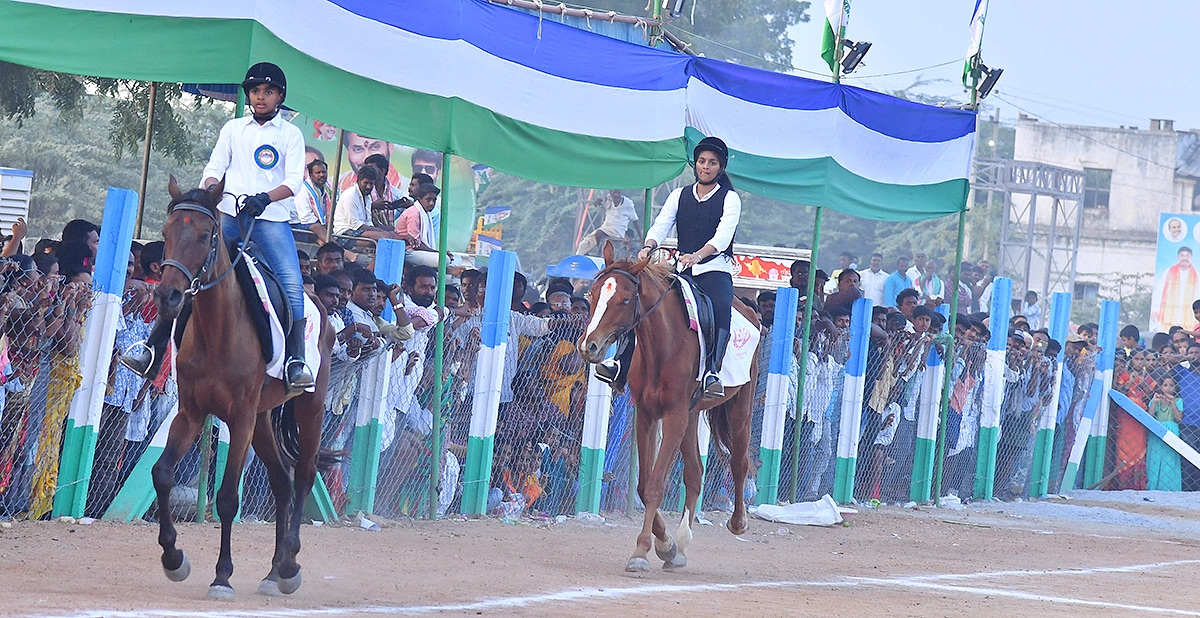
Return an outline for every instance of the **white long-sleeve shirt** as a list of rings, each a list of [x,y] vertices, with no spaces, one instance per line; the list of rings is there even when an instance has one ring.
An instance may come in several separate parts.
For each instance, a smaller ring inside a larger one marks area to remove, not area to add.
[[[737,193],[731,190],[725,193],[722,215],[714,235],[707,243],[717,250],[717,255],[707,262],[694,265],[691,269],[693,276],[714,271],[724,271],[736,274],[736,269],[732,259],[723,253],[730,245],[740,219],[741,201]],[[679,204],[679,199],[683,190],[691,190],[697,202],[703,202],[713,197],[719,188],[719,184],[701,199],[696,192],[696,184],[685,187],[678,188],[671,192],[647,234],[647,241],[652,239],[660,245],[668,236],[675,225]]]
[[[304,178],[305,154],[303,136],[300,129],[278,115],[261,125],[251,116],[232,119],[223,126],[201,179],[225,177],[224,189],[226,193],[219,206],[219,211],[232,216],[236,215],[235,196],[247,196],[270,191],[281,186],[287,186],[294,196],[300,195]],[[295,197],[288,197],[269,204],[259,218],[265,220],[288,222],[295,207]]]

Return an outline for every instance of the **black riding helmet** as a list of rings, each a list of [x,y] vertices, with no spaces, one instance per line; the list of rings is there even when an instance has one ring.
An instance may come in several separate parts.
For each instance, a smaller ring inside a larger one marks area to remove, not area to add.
[[[727,168],[728,158],[728,149],[725,143],[719,138],[710,136],[702,139],[693,150],[693,161],[694,163],[702,152],[710,152],[714,153],[720,162],[722,171]]]
[[[241,85],[247,97],[249,97],[249,91],[254,87],[260,84],[270,84],[278,87],[281,91],[284,98],[286,98],[286,77],[282,70],[275,64],[268,62],[261,62],[252,66],[247,72],[244,80]]]

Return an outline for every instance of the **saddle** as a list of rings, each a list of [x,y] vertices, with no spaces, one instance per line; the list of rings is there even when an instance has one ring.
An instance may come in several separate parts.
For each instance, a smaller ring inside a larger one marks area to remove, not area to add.
[[[257,245],[250,242],[246,248],[247,258],[238,261],[235,267],[235,276],[246,299],[249,312],[258,337],[264,361],[269,363],[274,353],[270,323],[270,317],[267,307],[268,301],[281,322],[285,339],[293,321],[290,304],[277,278],[265,262],[256,257],[259,252]],[[258,278],[252,273],[248,261],[253,261]]]
[[[692,323],[688,325],[702,336],[703,345],[710,345],[715,337],[715,327],[712,303],[709,297],[695,282],[692,276],[686,273],[680,273],[676,276],[680,279],[679,289],[689,318]]]

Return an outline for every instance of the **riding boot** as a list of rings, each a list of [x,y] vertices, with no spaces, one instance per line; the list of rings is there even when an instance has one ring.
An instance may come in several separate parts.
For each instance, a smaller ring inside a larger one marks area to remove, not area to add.
[[[725,393],[718,375],[721,369],[730,335],[729,331],[724,329],[717,329],[712,346],[706,359],[706,370],[702,385],[704,398],[709,399],[724,397]]]
[[[284,370],[285,384],[289,394],[297,394],[315,385],[315,380],[313,374],[305,362],[304,345],[306,319],[302,318],[293,322],[285,343],[285,363]]]
[[[617,337],[617,350],[613,358],[607,359],[597,364],[595,369],[596,377],[601,381],[608,384],[616,391],[623,391],[626,383],[635,343],[634,333],[625,333]]]
[[[119,361],[136,374],[144,379],[152,379],[158,375],[164,358],[172,329],[175,320],[157,319],[150,335],[145,341],[134,343],[120,356]]]

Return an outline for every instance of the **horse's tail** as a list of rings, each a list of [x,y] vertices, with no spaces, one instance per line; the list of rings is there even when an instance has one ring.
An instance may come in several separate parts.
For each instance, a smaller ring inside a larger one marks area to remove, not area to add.
[[[293,470],[300,457],[299,430],[292,402],[288,402],[272,411],[272,423],[278,448],[282,459],[288,470]],[[341,463],[346,452],[322,448],[318,450],[316,466],[318,471],[324,472]]]
[[[731,452],[732,444],[731,426],[729,411],[729,403],[727,402],[707,410],[708,418],[711,431],[716,436],[719,449],[727,458]]]

